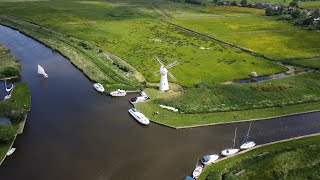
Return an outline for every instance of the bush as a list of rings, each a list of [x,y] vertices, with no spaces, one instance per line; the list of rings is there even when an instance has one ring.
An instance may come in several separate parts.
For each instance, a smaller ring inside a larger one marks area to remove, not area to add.
[[[19,76],[19,69],[18,69],[14,67],[7,67],[7,69],[6,67],[2,73],[3,76],[8,77]]]
[[[226,172],[228,173],[223,174],[222,179],[225,180],[238,180],[239,178],[232,173],[230,172]]]
[[[12,141],[16,133],[12,126],[8,125],[6,126],[0,126],[0,142],[5,143],[7,143],[11,141],[11,139]]]
[[[213,170],[209,172],[206,178],[206,180],[211,180],[220,179],[220,176],[218,172],[214,170]]]
[[[22,122],[20,121],[24,120],[25,116],[25,114],[24,110],[20,109],[18,110],[12,110],[9,116],[7,117],[9,117],[11,122]]]

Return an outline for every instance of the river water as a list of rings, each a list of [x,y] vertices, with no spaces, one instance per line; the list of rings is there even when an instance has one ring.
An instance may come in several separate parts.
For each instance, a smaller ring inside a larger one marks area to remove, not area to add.
[[[134,94],[121,98],[113,98],[99,94],[93,88],[91,82],[64,57],[32,39],[16,31],[0,25],[0,42],[9,48],[22,64],[22,75],[21,80],[28,83],[32,93],[32,108],[23,134],[18,136],[14,146],[18,149],[13,155],[7,158],[0,168],[0,180],[14,180],[29,179],[36,180],[59,179],[78,180],[82,179],[135,180],[171,180],[181,179],[192,172],[198,158],[203,155],[210,153],[216,153],[225,148],[231,146],[235,128],[238,127],[238,140],[241,142],[248,128],[249,123],[241,123],[177,130],[165,127],[152,123],[146,127],[139,124],[126,112],[131,107],[128,101]],[[311,113],[302,115],[292,116],[257,122],[252,123],[251,136],[258,144],[265,143],[302,135],[320,132],[320,113]],[[37,64],[42,64],[49,76],[47,80],[36,74]]]

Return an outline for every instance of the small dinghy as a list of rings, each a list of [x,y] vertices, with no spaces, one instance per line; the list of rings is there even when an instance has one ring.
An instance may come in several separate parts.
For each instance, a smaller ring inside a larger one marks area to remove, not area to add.
[[[101,93],[105,91],[105,90],[102,84],[98,83],[96,83],[93,85],[95,89],[99,92],[101,92]]]
[[[9,156],[15,152],[16,148],[12,148],[7,152],[7,156]]]
[[[113,96],[118,97],[122,96],[126,96],[126,91],[124,90],[118,89],[118,90],[110,92],[110,95]]]
[[[138,97],[134,97],[130,99],[130,103],[133,104],[135,104],[141,102],[148,101],[146,100],[151,99],[149,97],[145,96],[140,96]]]
[[[213,163],[217,160],[219,159],[219,155],[215,154],[211,155],[209,155],[203,156],[200,160],[200,162],[204,165],[208,165]]]
[[[248,129],[248,131],[242,144],[240,147],[241,150],[244,150],[252,148],[256,145],[254,141],[249,141],[249,135],[251,127],[252,122],[251,121]]]
[[[38,64],[38,68],[37,73],[41,75],[43,75],[44,78],[48,78],[48,76],[43,67]]]
[[[241,150],[239,149],[234,148],[236,139],[236,137],[237,127],[235,130],[235,136],[233,140],[233,144],[232,148],[224,149],[226,150],[221,151],[221,155],[224,156],[230,156],[235,154]]]
[[[203,166],[202,165],[198,165],[193,172],[193,178],[196,179],[199,177],[203,170]]]
[[[7,100],[11,98],[11,94],[9,94],[5,96],[4,99],[5,100]]]
[[[129,114],[130,114],[140,123],[144,125],[149,125],[150,122],[148,118],[144,115],[136,110],[135,108],[132,108],[128,110]]]

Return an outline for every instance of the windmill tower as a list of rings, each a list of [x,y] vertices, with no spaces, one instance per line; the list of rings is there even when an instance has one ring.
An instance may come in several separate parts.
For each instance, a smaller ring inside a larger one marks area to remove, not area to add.
[[[160,66],[160,70],[156,72],[155,73],[156,76],[160,74],[161,76],[161,78],[159,86],[159,90],[161,91],[165,91],[169,90],[169,86],[167,74],[168,75],[170,76],[172,80],[176,81],[176,79],[167,69],[171,68],[179,64],[178,60],[171,63],[166,66],[163,63],[158,57],[155,57],[158,62],[159,62]]]

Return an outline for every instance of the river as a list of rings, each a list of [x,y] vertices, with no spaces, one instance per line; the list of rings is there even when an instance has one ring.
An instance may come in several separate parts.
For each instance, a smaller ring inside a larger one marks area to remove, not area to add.
[[[32,109],[28,116],[27,123],[23,134],[19,135],[14,145],[17,149],[13,155],[7,158],[0,168],[0,180],[40,179],[45,180],[55,179],[84,180],[91,179],[124,180],[171,180],[182,179],[191,173],[199,157],[209,153],[216,153],[225,148],[231,146],[235,128],[238,127],[238,145],[242,140],[249,126],[248,122],[187,129],[175,130],[152,123],[146,127],[137,123],[126,111],[131,107],[128,101],[134,94],[121,98],[114,98],[97,93],[93,88],[92,83],[64,57],[36,41],[16,31],[0,25],[0,42],[9,48],[22,65],[21,80],[28,83],[32,97]],[[260,121],[252,123],[251,136],[257,144],[261,144],[302,135],[320,132],[320,112],[286,117],[264,121]],[[36,73],[38,63],[42,65],[50,77],[45,80]]]

